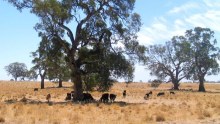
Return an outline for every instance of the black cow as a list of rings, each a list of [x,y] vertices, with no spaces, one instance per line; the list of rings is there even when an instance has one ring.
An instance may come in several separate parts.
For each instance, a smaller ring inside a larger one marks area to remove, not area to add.
[[[126,90],[124,90],[123,92],[123,96],[125,99],[126,95]]]
[[[160,92],[156,95],[158,96],[162,96],[166,94],[164,92]]]
[[[151,94],[152,96],[152,91],[151,91],[147,93],[146,93],[144,97],[144,99],[148,99]]]
[[[82,101],[87,102],[91,102],[95,100],[90,93],[83,93],[83,97]]]
[[[114,94],[110,94],[110,102],[114,102],[116,98],[116,95]]]
[[[67,95],[65,99],[66,100],[71,100],[71,95],[72,97],[71,93],[67,93]]]
[[[175,92],[174,91],[170,91],[170,94],[175,94]]]
[[[103,93],[100,99],[101,102],[107,103],[109,100],[109,94],[108,93],[104,93],[104,95]]]

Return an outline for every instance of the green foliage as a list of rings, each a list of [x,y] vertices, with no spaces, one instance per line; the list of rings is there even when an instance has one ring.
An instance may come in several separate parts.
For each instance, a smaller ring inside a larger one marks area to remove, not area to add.
[[[34,67],[31,69],[35,71],[38,70],[39,74],[39,76],[40,74],[42,79],[47,77],[50,80],[58,80],[62,82],[64,80],[66,81],[70,79],[70,70],[66,62],[65,61],[65,56],[63,52],[63,50],[58,41],[57,40],[59,39],[52,38],[54,39],[50,39],[44,35],[42,35],[42,40],[37,50],[31,54],[34,58],[33,61]],[[62,87],[62,84],[61,85]]]
[[[8,74],[9,75],[11,75],[15,80],[16,82],[19,77],[22,79],[23,78],[24,79],[27,75],[27,71],[28,73],[27,66],[23,63],[16,62],[9,64],[9,65],[4,67],[6,71]]]
[[[48,54],[51,56],[49,60],[48,61],[49,65],[48,63],[48,76],[49,80],[55,80],[64,81],[68,81],[70,78],[71,71],[66,61],[65,60],[66,55],[65,55],[63,50],[62,45],[60,45],[58,40],[60,39],[53,38],[50,42],[51,46],[51,47]]]
[[[215,39],[214,38],[214,32],[212,31],[208,28],[204,28],[196,27],[195,29],[187,30],[186,35],[187,38],[189,43],[191,43],[190,50],[191,55],[193,64],[194,64],[194,68],[193,69],[196,74],[198,78],[197,79],[206,75],[207,73],[208,75],[217,74],[219,71],[219,66],[217,60],[220,54],[220,50],[219,47],[215,46],[217,44],[217,40]]]
[[[47,37],[45,35],[43,38],[42,36],[42,41],[41,41],[39,46],[37,50],[36,51],[31,53],[33,58],[32,62],[34,65],[34,67],[32,67],[32,70],[34,70],[38,72],[38,74],[42,76],[42,75],[46,75],[46,72],[49,64],[48,60],[53,56],[49,54],[50,46],[51,45],[48,45],[49,42]]]
[[[64,56],[63,54],[60,56],[55,55],[52,59],[52,60],[49,61],[48,70],[47,69],[48,74],[47,75],[50,81],[51,80],[57,80],[68,81],[70,79],[70,75],[71,73],[70,69],[65,61]]]
[[[220,70],[219,65],[217,61],[217,59],[220,60],[219,58],[220,54],[220,50],[219,47],[216,46],[218,40],[214,39],[214,31],[212,31],[208,28],[206,28],[196,27],[196,28],[189,30],[186,31],[186,35],[185,36],[190,44],[190,56],[192,65],[191,70],[191,79],[198,80],[200,81],[199,91],[205,91],[204,85],[203,84],[205,79],[205,75],[210,75],[217,74]]]
[[[37,72],[32,68],[27,72],[27,76],[28,80],[37,80],[38,76]]]
[[[86,57],[86,64],[85,62],[82,68],[81,66],[81,71],[83,71],[84,77],[84,82],[86,82],[87,86],[90,84],[92,84],[89,86],[98,87],[97,89],[101,90],[108,89],[112,86],[112,81],[113,83],[116,79],[117,78],[125,78],[130,81],[133,79],[133,75],[134,67],[132,63],[129,63],[124,56],[110,52],[111,53],[106,52],[102,52],[106,54],[105,55],[101,54],[97,55],[91,55],[88,57]],[[83,58],[84,55],[89,55],[88,49],[83,49],[85,50],[80,51],[80,56]]]
[[[106,79],[103,78],[103,75],[101,75],[97,73],[94,73],[90,74],[92,73],[89,74],[85,76],[83,76],[83,80],[84,90],[86,91],[90,91],[94,90],[103,91],[101,92],[105,91],[109,90],[109,89],[113,84],[113,83],[117,81],[106,76]]]
[[[98,74],[92,73],[94,74],[89,74],[82,77],[84,88],[85,91],[90,91],[95,90],[93,89],[97,86],[98,80]]]

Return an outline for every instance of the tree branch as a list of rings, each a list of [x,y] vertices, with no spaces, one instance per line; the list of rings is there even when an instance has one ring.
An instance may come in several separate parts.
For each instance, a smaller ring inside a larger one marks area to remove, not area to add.
[[[100,12],[103,8],[103,6],[107,3],[106,2],[100,3],[100,7],[98,9],[93,11],[94,12],[90,12],[89,8],[88,7],[88,6],[83,4],[83,8],[84,6],[87,12],[88,13],[86,17],[79,22],[76,29],[76,33],[75,37],[76,35],[75,41],[72,45],[73,48],[76,48],[78,46],[80,37],[82,37],[80,35],[83,24],[87,22],[93,15]],[[79,3],[78,5],[80,5]]]
[[[73,44],[75,40],[72,32],[68,27],[61,23],[58,23],[59,27],[60,26],[67,31],[67,34],[70,39],[72,43]]]

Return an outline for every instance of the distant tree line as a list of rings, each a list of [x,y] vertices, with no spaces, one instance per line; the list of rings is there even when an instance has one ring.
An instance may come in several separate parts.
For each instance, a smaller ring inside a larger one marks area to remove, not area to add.
[[[39,63],[35,64],[29,71],[25,63],[14,62],[6,66],[5,67],[6,72],[14,78],[10,80],[16,81],[20,80],[21,81],[26,81],[24,80],[32,81],[30,80],[36,81],[39,75],[41,79],[41,83],[43,79],[43,82],[44,83],[44,79],[47,79],[51,81],[59,83],[59,87],[62,87],[62,82],[63,80],[66,81],[70,80],[70,76],[67,75],[70,73],[65,73],[65,71],[60,70],[56,70],[58,69],[57,65],[53,65],[55,63],[50,63],[51,65],[45,65],[45,68],[42,69],[43,66],[41,65],[40,67]],[[63,66],[63,70],[68,70],[68,68],[64,67]],[[43,84],[42,83],[41,88],[43,89],[45,84]],[[34,58],[33,60],[33,64],[35,62],[36,58]],[[46,69],[47,69],[47,71],[43,70]],[[60,67],[62,65],[61,63]],[[32,54],[34,54],[33,52]],[[60,75],[59,73],[60,71]],[[43,87],[42,86],[43,85]]]
[[[218,42],[214,38],[214,32],[207,28],[203,28],[197,27],[191,30],[187,30],[185,36],[175,36],[169,41],[164,44],[152,45],[148,46],[146,50],[146,57],[145,64],[150,71],[151,71],[151,75],[155,75],[160,79],[164,79],[168,77],[173,84],[173,89],[178,91],[181,79],[185,79],[199,81],[199,91],[205,91],[204,83],[206,74],[207,75],[217,74],[219,71],[219,65],[217,61],[220,57],[220,49],[214,45]],[[26,65],[23,63],[17,63],[19,62],[12,63],[5,67],[6,71],[17,81],[18,78],[23,79],[27,78],[28,80],[37,79],[37,76],[40,75],[41,81],[41,88],[44,88],[44,78],[58,82],[59,82],[59,87],[62,87],[62,81],[66,81],[71,80],[71,71],[66,62],[65,53],[64,55],[63,49],[55,39],[52,39],[55,41],[49,41],[47,37],[43,37],[38,48],[35,52],[32,52],[33,62],[34,66],[28,71]],[[93,73],[99,66],[89,67],[85,66],[81,67],[84,72],[81,78],[82,78],[83,89],[88,91],[93,89],[94,87],[98,87],[98,89],[103,91],[108,89],[111,85],[111,83],[99,83],[103,80],[99,76],[99,74]],[[131,82],[133,78],[134,67],[130,66],[130,64],[125,61],[118,56],[114,56],[114,59],[109,59],[109,64],[119,64],[124,65],[124,71],[126,71],[127,78],[127,82]],[[160,80],[154,80],[151,87],[158,87],[161,82]],[[85,51],[81,51],[79,54],[82,56],[87,55],[85,48]],[[106,71],[100,68],[104,75]],[[88,60],[93,61],[93,58],[88,58]],[[119,76],[123,72],[118,72],[117,72]],[[116,79],[112,79],[112,82],[116,81]],[[104,63],[100,66],[106,65]]]

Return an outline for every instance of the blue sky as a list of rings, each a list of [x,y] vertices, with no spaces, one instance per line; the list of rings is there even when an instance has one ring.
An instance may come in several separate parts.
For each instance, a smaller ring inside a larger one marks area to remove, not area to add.
[[[215,37],[218,41],[218,46],[220,47],[220,0],[150,0],[136,0],[135,11],[141,15],[143,25],[140,32],[138,33],[139,39],[140,44],[147,45],[154,44],[163,43],[167,41],[176,35],[183,35],[186,30],[191,29],[197,26],[203,27],[207,27],[214,31],[215,31]],[[40,40],[37,33],[34,29],[34,25],[38,22],[38,18],[35,15],[31,14],[26,10],[21,13],[12,6],[5,1],[0,1],[0,48],[0,55],[1,59],[0,64],[0,80],[8,80],[12,78],[6,74],[4,67],[10,63],[15,62],[21,62],[26,64],[28,68],[32,67],[30,53],[36,50],[38,46]],[[134,81],[147,81],[154,78],[148,74],[149,72],[145,70],[143,66],[137,65],[136,68]],[[210,76],[205,78],[208,80],[220,81],[220,75],[215,76]]]

